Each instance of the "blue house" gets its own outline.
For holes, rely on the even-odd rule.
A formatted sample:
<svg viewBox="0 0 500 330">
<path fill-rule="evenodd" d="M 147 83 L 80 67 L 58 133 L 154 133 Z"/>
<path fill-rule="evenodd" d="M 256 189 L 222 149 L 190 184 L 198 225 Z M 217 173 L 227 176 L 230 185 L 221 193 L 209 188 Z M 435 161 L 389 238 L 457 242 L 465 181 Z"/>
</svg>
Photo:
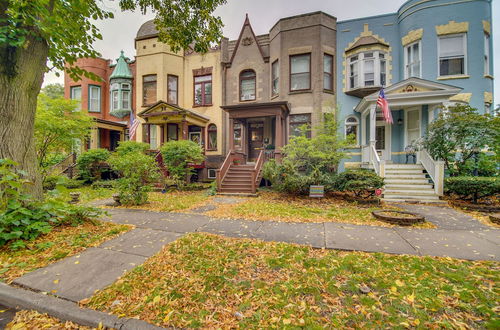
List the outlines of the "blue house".
<svg viewBox="0 0 500 330">
<path fill-rule="evenodd" d="M 438 200 L 443 188 L 444 167 L 441 162 L 433 160 L 425 150 L 417 151 L 415 162 L 411 156 L 414 143 L 425 135 L 427 127 L 442 109 L 456 103 L 467 103 L 485 113 L 490 112 L 493 102 L 493 80 L 491 12 L 491 0 L 452 1 L 448 0 L 410 0 L 403 4 L 396 13 L 337 22 L 337 71 L 336 92 L 344 133 L 356 135 L 357 146 L 351 150 L 351 158 L 342 164 L 344 168 L 361 166 L 372 168 L 380 175 L 386 177 L 384 197 L 389 200 L 402 200 L 417 199 L 427 201 Z M 389 104 L 393 119 L 393 124 L 386 123 L 376 103 L 382 86 Z M 431 183 L 423 171 L 430 175 Z M 417 164 L 405 164 L 408 160 Z"/>
</svg>

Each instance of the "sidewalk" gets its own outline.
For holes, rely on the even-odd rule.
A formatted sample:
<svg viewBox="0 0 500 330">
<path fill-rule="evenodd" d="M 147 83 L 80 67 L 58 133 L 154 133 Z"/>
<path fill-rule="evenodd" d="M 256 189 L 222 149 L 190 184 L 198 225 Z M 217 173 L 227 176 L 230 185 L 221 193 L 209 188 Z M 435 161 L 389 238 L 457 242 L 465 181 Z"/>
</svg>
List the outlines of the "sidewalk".
<svg viewBox="0 0 500 330">
<path fill-rule="evenodd" d="M 125 272 L 141 264 L 165 245 L 186 233 L 193 232 L 207 232 L 232 237 L 241 237 L 309 245 L 317 248 L 321 248 L 402 254 L 441 256 L 473 260 L 491 260 L 500 261 L 500 230 L 486 226 L 473 219 L 450 208 L 415 205 L 403 205 L 401 206 L 424 214 L 441 228 L 435 229 L 412 229 L 399 227 L 393 228 L 332 223 L 291 223 L 264 221 L 232 220 L 215 219 L 199 214 L 170 213 L 123 209 L 113 209 L 109 211 L 111 217 L 105 220 L 117 223 L 136 225 L 135 229 L 96 248 L 90 248 L 80 254 L 27 274 L 18 279 L 13 283 L 36 291 L 47 292 L 68 300 L 76 301 L 93 296 L 94 292 L 111 284 Z"/>
</svg>

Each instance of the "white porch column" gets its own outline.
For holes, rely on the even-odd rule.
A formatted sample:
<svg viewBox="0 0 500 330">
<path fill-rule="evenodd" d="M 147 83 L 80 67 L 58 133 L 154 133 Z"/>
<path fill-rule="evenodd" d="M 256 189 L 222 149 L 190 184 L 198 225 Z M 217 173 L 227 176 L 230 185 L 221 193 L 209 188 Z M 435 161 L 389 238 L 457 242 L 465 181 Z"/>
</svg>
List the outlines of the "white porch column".
<svg viewBox="0 0 500 330">
<path fill-rule="evenodd" d="M 370 106 L 370 124 L 369 137 L 369 141 L 370 147 L 373 146 L 375 146 L 376 140 L 376 106 L 375 104 Z"/>
</svg>

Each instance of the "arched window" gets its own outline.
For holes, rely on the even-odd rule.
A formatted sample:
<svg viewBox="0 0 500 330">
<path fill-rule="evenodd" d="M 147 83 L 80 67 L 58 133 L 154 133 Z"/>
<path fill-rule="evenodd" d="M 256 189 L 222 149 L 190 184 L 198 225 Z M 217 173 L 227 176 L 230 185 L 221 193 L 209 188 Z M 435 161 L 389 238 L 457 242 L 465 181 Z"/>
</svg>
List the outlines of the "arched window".
<svg viewBox="0 0 500 330">
<path fill-rule="evenodd" d="M 355 140 L 356 145 L 358 142 L 358 131 L 359 123 L 357 118 L 352 116 L 345 119 L 345 133 L 346 137 L 353 135 Z"/>
<path fill-rule="evenodd" d="M 211 150 L 212 151 L 217 150 L 217 128 L 215 124 L 210 124 L 207 131 L 208 133 L 208 141 L 207 150 Z"/>
<path fill-rule="evenodd" d="M 240 101 L 244 101 L 255 100 L 256 98 L 256 76 L 255 71 L 251 70 L 245 70 L 240 73 Z"/>
</svg>

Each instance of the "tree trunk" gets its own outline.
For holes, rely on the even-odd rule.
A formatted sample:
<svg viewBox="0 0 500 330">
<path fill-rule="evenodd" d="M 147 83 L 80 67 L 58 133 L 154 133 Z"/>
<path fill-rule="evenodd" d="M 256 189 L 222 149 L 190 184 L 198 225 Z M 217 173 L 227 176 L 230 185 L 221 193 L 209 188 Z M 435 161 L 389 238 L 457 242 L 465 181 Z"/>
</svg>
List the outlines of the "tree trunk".
<svg viewBox="0 0 500 330">
<path fill-rule="evenodd" d="M 20 164 L 19 168 L 25 171 L 29 179 L 33 184 L 29 186 L 29 193 L 36 198 L 42 198 L 42 184 L 37 161 L 34 140 L 34 123 L 37 104 L 37 97 L 40 91 L 46 67 L 48 52 L 48 47 L 45 41 L 28 37 L 27 48 L 16 48 L 0 45 L 0 158 L 9 158 Z"/>
</svg>

